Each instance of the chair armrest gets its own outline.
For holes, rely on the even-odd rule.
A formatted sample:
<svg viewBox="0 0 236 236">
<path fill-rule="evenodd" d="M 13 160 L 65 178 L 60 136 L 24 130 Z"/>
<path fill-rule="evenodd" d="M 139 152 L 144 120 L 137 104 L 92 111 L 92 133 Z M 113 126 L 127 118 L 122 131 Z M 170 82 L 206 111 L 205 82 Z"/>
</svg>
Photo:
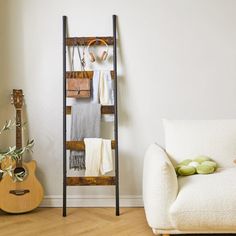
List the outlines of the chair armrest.
<svg viewBox="0 0 236 236">
<path fill-rule="evenodd" d="M 144 162 L 143 177 L 143 194 L 144 206 L 148 224 L 153 228 L 166 229 L 170 229 L 174 227 L 172 227 L 169 215 L 169 209 L 171 205 L 175 200 L 178 192 L 178 182 L 175 170 L 165 151 L 161 147 L 156 144 L 151 144 L 148 148 L 145 154 Z"/>
</svg>

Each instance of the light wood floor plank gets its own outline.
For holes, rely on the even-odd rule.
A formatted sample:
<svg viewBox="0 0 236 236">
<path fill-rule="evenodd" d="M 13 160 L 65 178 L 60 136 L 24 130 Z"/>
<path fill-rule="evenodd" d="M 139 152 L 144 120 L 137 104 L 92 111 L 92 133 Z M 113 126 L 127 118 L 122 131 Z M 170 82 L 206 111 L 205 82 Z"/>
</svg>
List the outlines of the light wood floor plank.
<svg viewBox="0 0 236 236">
<path fill-rule="evenodd" d="M 17 215 L 11 215 L 0 211 L 0 236 L 135 236 L 154 236 L 146 221 L 144 210 L 143 208 L 121 208 L 121 216 L 117 217 L 114 214 L 116 209 L 112 208 L 68 208 L 68 216 L 64 218 L 62 215 L 62 209 L 58 208 L 40 208 L 30 213 Z M 224 234 L 220 234 L 216 236 L 221 236 Z M 200 236 L 206 236 L 205 234 Z"/>
<path fill-rule="evenodd" d="M 68 216 L 64 218 L 62 215 L 62 210 L 59 208 L 40 208 L 30 213 L 17 215 L 12 215 L 0 212 L 0 235 L 9 236 L 51 236 L 118 236 L 154 236 L 146 221 L 143 208 L 122 208 L 120 217 L 115 217 L 115 208 L 68 208 Z"/>
</svg>

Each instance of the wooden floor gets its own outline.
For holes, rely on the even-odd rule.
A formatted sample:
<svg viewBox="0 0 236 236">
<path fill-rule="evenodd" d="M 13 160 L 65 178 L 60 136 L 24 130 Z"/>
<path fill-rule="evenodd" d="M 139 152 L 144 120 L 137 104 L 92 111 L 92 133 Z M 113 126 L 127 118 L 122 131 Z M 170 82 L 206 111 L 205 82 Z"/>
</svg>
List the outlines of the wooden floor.
<svg viewBox="0 0 236 236">
<path fill-rule="evenodd" d="M 118 218 L 114 214 L 114 208 L 68 208 L 68 216 L 64 218 L 62 215 L 62 210 L 59 208 L 40 208 L 30 213 L 17 215 L 11 215 L 0 211 L 0 236 L 135 236 L 154 236 L 146 221 L 143 208 L 121 208 L 121 214 Z"/>
<path fill-rule="evenodd" d="M 152 231 L 147 224 L 145 217 L 143 208 L 122 208 L 120 216 L 116 218 L 114 208 L 68 208 L 68 216 L 64 218 L 62 215 L 62 210 L 59 208 L 40 208 L 30 213 L 18 215 L 12 215 L 6 214 L 0 211 L 0 235 L 3 236 L 66 236 L 116 236 L 153 236 Z"/>
</svg>

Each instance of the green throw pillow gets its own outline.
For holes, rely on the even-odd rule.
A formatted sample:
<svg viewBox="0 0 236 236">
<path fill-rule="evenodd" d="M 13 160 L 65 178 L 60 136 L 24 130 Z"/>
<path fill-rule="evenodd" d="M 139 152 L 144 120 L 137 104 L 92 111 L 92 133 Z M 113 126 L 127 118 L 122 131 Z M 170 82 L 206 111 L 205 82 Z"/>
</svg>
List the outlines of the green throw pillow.
<svg viewBox="0 0 236 236">
<path fill-rule="evenodd" d="M 177 174 L 178 175 L 182 176 L 186 176 L 196 174 L 210 174 L 216 171 L 217 167 L 217 166 L 216 162 L 215 162 L 208 157 L 206 156 L 199 156 L 193 159 L 194 160 L 188 159 L 184 160 L 177 165 L 175 169 Z"/>
<path fill-rule="evenodd" d="M 205 156 L 199 156 L 194 159 L 192 160 L 198 162 L 200 164 L 204 162 L 205 161 L 210 161 L 211 159 L 209 157 Z"/>
<path fill-rule="evenodd" d="M 196 171 L 195 167 L 189 166 L 183 166 L 179 168 L 178 173 L 183 176 L 185 176 L 192 175 L 196 173 Z"/>
</svg>

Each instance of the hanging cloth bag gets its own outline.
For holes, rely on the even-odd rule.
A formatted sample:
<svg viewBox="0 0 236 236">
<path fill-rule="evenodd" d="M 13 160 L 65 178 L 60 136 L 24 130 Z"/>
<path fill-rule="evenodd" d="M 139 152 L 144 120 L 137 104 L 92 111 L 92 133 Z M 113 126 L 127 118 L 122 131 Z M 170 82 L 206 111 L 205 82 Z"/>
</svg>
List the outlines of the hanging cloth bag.
<svg viewBox="0 0 236 236">
<path fill-rule="evenodd" d="M 78 52 L 79 56 L 80 64 L 81 64 L 82 78 L 78 78 L 79 74 L 78 72 L 74 71 L 74 55 L 75 43 L 73 46 L 72 52 L 71 71 L 71 72 L 67 74 L 66 80 L 67 82 L 66 83 L 67 97 L 76 98 L 90 98 L 91 94 L 91 83 L 90 79 L 86 76 L 86 72 L 85 69 L 84 64 L 82 61 L 81 55 L 80 54 L 79 45 L 77 45 Z"/>
</svg>

